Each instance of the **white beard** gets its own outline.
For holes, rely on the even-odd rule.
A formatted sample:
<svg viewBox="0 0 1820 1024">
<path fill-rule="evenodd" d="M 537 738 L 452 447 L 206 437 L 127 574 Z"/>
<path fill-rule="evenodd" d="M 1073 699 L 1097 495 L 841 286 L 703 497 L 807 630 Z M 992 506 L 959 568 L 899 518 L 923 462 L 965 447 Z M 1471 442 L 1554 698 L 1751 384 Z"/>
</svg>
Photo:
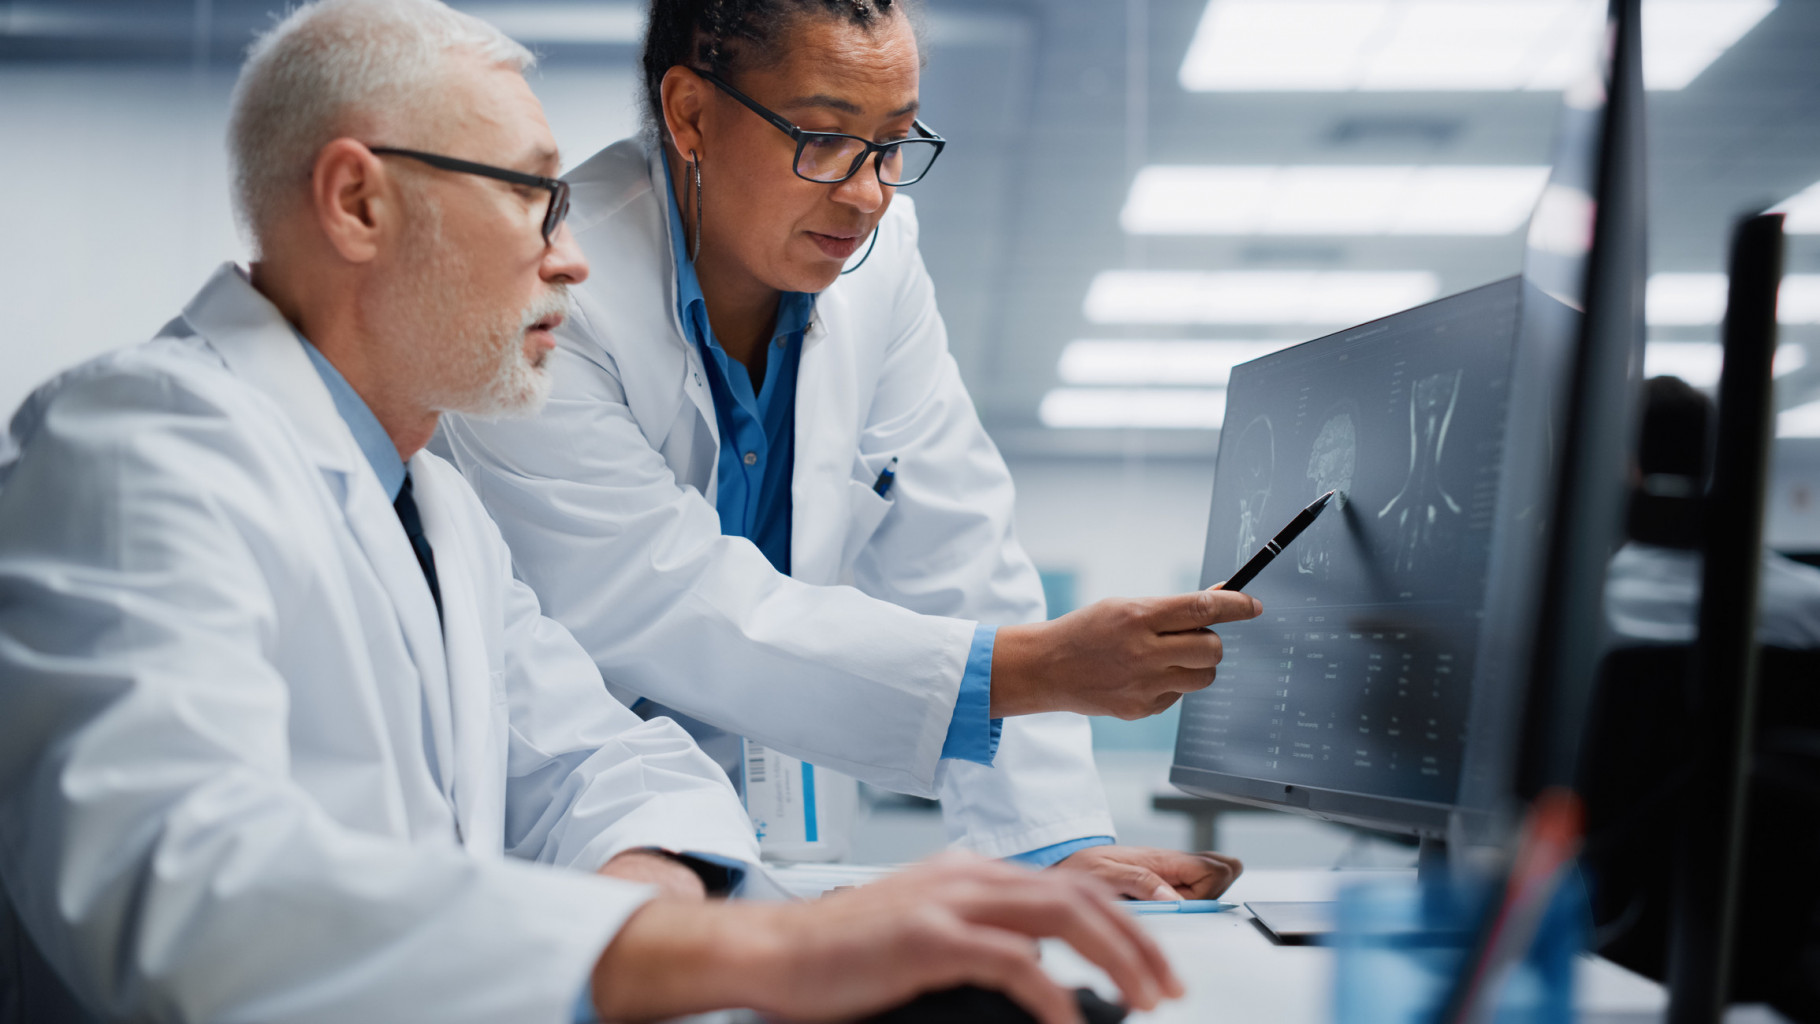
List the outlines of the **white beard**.
<svg viewBox="0 0 1820 1024">
<path fill-rule="evenodd" d="M 531 416 L 540 411 L 547 400 L 553 384 L 549 370 L 541 362 L 534 365 L 524 352 L 524 341 L 531 326 L 541 320 L 569 309 L 567 286 L 557 285 L 526 307 L 513 323 L 500 322 L 475 341 L 492 350 L 495 362 L 492 372 L 481 387 L 458 404 L 453 404 L 439 411 L 457 412 L 485 420 Z"/>
<path fill-rule="evenodd" d="M 468 299 L 461 284 L 468 279 L 469 256 L 443 244 L 440 208 L 428 200 L 416 211 L 419 226 L 411 243 L 420 256 L 411 276 L 416 283 L 398 303 L 399 320 L 421 334 L 431 324 L 433 341 L 412 352 L 410 375 L 423 386 L 426 405 L 439 412 L 454 412 L 489 420 L 532 415 L 543 408 L 553 383 L 548 370 L 525 356 L 525 340 L 529 328 L 540 320 L 569 309 L 570 301 L 566 285 L 551 286 L 519 313 L 476 314 L 453 318 L 450 311 L 463 309 Z"/>
</svg>

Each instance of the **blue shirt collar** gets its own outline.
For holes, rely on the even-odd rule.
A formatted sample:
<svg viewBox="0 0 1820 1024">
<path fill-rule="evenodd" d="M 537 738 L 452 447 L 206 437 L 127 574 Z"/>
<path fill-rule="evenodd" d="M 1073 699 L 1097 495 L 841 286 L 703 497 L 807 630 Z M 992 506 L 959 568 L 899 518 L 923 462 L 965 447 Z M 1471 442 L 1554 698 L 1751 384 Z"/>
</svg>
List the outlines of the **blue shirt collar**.
<svg viewBox="0 0 1820 1024">
<path fill-rule="evenodd" d="M 676 200 L 667 157 L 661 159 L 665 175 L 665 188 L 677 285 L 677 312 L 684 329 L 696 343 L 718 349 L 719 345 L 708 324 L 704 297 L 692 261 L 689 257 L 681 210 Z M 783 292 L 780 299 L 773 339 L 799 334 L 805 331 L 812 317 L 816 298 L 814 293 Z"/>
<path fill-rule="evenodd" d="M 390 500 L 395 501 L 405 481 L 407 469 L 390 437 L 360 396 L 326 357 L 299 332 L 294 331 L 331 396 L 335 406 L 376 475 Z"/>
</svg>

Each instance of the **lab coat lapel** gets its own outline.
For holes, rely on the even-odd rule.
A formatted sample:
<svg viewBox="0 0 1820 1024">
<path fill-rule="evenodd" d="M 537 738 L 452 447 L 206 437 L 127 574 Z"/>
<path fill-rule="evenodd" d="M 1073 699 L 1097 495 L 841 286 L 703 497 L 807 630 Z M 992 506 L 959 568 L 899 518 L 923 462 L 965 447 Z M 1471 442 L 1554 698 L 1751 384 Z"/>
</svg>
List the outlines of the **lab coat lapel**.
<svg viewBox="0 0 1820 1024">
<path fill-rule="evenodd" d="M 498 851 L 503 845 L 505 755 L 503 691 L 495 692 L 488 646 L 488 617 L 483 609 L 498 607 L 497 599 L 483 600 L 476 586 L 504 583 L 482 567 L 455 519 L 460 510 L 446 489 L 460 478 L 424 467 L 431 457 L 421 452 L 411 460 L 415 491 L 426 534 L 435 553 L 443 605 L 442 637 L 446 655 L 453 757 L 444 761 L 444 775 L 452 793 L 459 830 L 465 846 L 472 851 Z"/>
<path fill-rule="evenodd" d="M 184 318 L 210 343 L 236 375 L 256 387 L 284 412 L 301 439 L 306 452 L 324 470 L 339 474 L 344 483 L 340 496 L 349 527 L 393 605 L 408 648 L 419 673 L 431 736 L 445 797 L 451 797 L 454 757 L 447 672 L 435 604 L 390 502 L 364 458 L 290 325 L 232 264 L 224 265 L 185 310 Z"/>
<path fill-rule="evenodd" d="M 347 522 L 393 604 L 411 656 L 419 671 L 430 740 L 435 754 L 439 788 L 453 805 L 456 749 L 454 744 L 448 669 L 442 642 L 443 628 L 422 571 L 390 501 L 371 472 L 349 474 L 345 507 Z M 440 583 L 442 553 L 437 551 Z"/>
<path fill-rule="evenodd" d="M 841 387 L 838 381 L 852 370 L 843 363 L 852 356 L 830 338 L 832 323 L 837 329 L 842 312 L 841 296 L 833 290 L 822 294 L 803 340 L 795 402 L 795 443 L 792 487 L 791 576 L 809 583 L 829 585 L 838 581 L 843 541 L 847 533 L 849 500 L 846 491 L 857 448 L 852 411 L 843 406 L 842 397 L 852 395 L 852 385 Z"/>
<path fill-rule="evenodd" d="M 667 381 L 683 377 L 683 388 L 697 414 L 706 425 L 718 450 L 718 421 L 699 352 L 690 341 L 681 321 L 678 306 L 679 281 L 676 276 L 674 254 L 677 241 L 671 236 L 668 209 L 669 198 L 663 190 L 668 179 L 662 163 L 663 154 L 661 149 L 647 157 L 647 171 L 660 226 L 657 257 L 659 265 L 665 268 L 664 310 L 671 329 L 667 334 L 668 345 L 663 346 L 665 357 L 657 368 Z M 712 485 L 707 500 L 714 501 Z M 682 358 L 679 366 L 675 361 L 677 356 Z"/>
<path fill-rule="evenodd" d="M 607 148 L 566 175 L 574 194 L 573 230 L 591 265 L 590 286 L 573 291 L 580 315 L 610 340 L 608 356 L 615 347 L 636 353 L 635 357 L 614 360 L 627 406 L 653 448 L 664 452 L 671 437 L 698 438 L 703 425 L 712 444 L 690 446 L 690 455 L 710 453 L 718 448 L 718 428 L 700 357 L 685 338 L 676 309 L 677 289 L 663 167 L 633 139 Z M 680 472 L 681 482 L 702 487 L 713 501 L 711 475 Z M 602 232 L 589 229 L 608 219 L 616 221 L 615 230 Z M 710 470 L 710 465 L 689 465 L 687 469 Z M 677 433 L 678 426 L 699 428 Z"/>
<path fill-rule="evenodd" d="M 234 264 L 223 264 L 184 309 L 183 319 L 217 351 L 235 375 L 255 386 L 285 414 L 302 442 L 306 454 L 321 468 L 348 475 L 363 458 L 293 331 L 271 303 L 253 287 Z"/>
</svg>

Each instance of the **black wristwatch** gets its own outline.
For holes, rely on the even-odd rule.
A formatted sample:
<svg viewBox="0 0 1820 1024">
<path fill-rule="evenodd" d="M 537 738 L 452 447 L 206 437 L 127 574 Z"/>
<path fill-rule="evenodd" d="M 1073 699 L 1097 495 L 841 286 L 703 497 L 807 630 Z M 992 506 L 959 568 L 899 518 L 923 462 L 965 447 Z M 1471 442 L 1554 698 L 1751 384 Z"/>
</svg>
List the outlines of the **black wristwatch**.
<svg viewBox="0 0 1820 1024">
<path fill-rule="evenodd" d="M 703 883 L 706 893 L 710 896 L 728 896 L 738 880 L 735 870 L 726 866 L 699 858 L 658 847 L 640 847 L 640 851 L 656 855 L 677 863 L 691 870 Z"/>
</svg>

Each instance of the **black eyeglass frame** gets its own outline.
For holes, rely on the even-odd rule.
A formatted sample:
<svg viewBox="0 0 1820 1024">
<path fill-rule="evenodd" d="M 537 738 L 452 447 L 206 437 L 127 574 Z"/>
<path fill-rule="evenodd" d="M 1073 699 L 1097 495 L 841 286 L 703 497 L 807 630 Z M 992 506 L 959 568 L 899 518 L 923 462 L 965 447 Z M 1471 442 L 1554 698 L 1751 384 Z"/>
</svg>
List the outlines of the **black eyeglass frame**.
<svg viewBox="0 0 1820 1024">
<path fill-rule="evenodd" d="M 367 147 L 375 155 L 389 155 L 405 157 L 440 169 L 485 177 L 521 186 L 539 188 L 550 192 L 550 199 L 542 225 L 542 236 L 546 246 L 550 243 L 555 233 L 569 213 L 569 184 L 565 181 L 426 152 L 392 147 Z"/>
<path fill-rule="evenodd" d="M 925 178 L 945 147 L 946 140 L 918 119 L 913 119 L 913 127 L 922 135 L 880 143 L 844 133 L 805 130 L 755 101 L 710 71 L 691 67 L 691 71 L 718 88 L 793 139 L 797 146 L 791 167 L 796 176 L 818 184 L 838 184 L 850 180 L 869 160 L 873 161 L 881 184 L 894 188 L 912 185 Z M 813 179 L 798 170 L 805 147 L 814 138 L 854 140 L 865 147 L 855 159 L 846 174 L 837 179 Z M 908 181 L 893 183 L 883 182 L 882 160 L 885 152 L 902 147 L 906 143 L 933 143 L 936 152 L 921 173 Z"/>
</svg>

